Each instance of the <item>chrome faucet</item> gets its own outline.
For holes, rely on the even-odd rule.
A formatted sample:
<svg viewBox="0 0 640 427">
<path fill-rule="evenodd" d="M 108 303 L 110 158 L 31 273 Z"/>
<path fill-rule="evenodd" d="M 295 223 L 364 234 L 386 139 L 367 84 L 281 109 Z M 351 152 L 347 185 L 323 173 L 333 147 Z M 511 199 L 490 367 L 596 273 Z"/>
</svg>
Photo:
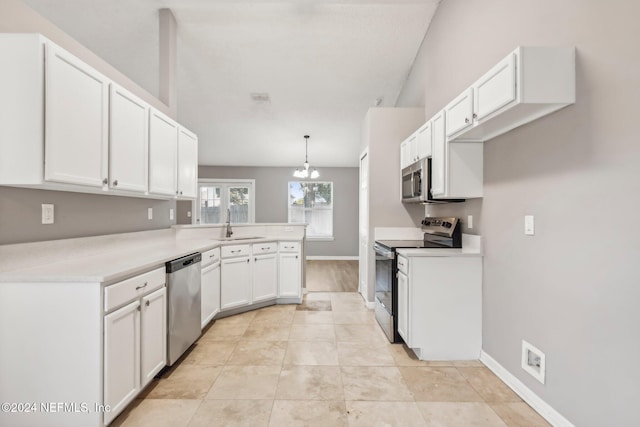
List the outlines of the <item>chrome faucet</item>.
<svg viewBox="0 0 640 427">
<path fill-rule="evenodd" d="M 230 238 L 233 234 L 231 224 L 230 209 L 227 209 L 227 213 L 226 232 L 226 238 Z"/>
</svg>

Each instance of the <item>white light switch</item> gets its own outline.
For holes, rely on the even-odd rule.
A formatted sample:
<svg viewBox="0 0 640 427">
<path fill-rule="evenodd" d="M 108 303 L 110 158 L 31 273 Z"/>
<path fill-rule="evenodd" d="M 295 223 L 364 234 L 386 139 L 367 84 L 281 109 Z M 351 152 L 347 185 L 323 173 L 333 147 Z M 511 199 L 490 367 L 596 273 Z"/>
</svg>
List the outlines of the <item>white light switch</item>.
<svg viewBox="0 0 640 427">
<path fill-rule="evenodd" d="M 526 215 L 524 218 L 525 230 L 524 229 L 525 235 L 534 235 L 534 216 L 530 215 Z"/>
<path fill-rule="evenodd" d="M 52 204 L 43 204 L 41 205 L 42 211 L 42 224 L 53 224 L 54 222 L 54 205 Z"/>
<path fill-rule="evenodd" d="M 170 208 L 169 213 L 169 218 L 170 220 L 174 220 L 174 209 L 172 208 Z"/>
<path fill-rule="evenodd" d="M 191 218 L 191 211 L 187 211 L 187 217 L 190 218 Z"/>
<path fill-rule="evenodd" d="M 473 227 L 473 217 L 472 215 L 468 215 L 467 225 L 468 229 L 472 229 Z"/>
<path fill-rule="evenodd" d="M 153 208 L 148 208 L 148 219 L 151 220 L 153 219 Z"/>
</svg>

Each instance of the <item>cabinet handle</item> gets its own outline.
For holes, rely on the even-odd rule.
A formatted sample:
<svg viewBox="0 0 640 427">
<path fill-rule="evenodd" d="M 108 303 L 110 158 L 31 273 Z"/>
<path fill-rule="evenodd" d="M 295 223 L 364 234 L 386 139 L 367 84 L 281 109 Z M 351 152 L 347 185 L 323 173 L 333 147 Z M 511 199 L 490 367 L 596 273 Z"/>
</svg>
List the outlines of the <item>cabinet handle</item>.
<svg viewBox="0 0 640 427">
<path fill-rule="evenodd" d="M 236 251 L 232 250 L 231 253 L 239 253 L 242 251 L 240 250 L 234 250 Z"/>
<path fill-rule="evenodd" d="M 470 118 L 465 118 L 465 123 L 467 123 L 468 124 L 470 120 L 468 119 Z"/>
<path fill-rule="evenodd" d="M 139 290 L 145 288 L 148 284 L 148 282 L 145 282 L 142 286 L 138 286 L 137 285 L 136 290 Z"/>
<path fill-rule="evenodd" d="M 473 119 L 477 119 L 477 114 L 475 113 L 473 113 L 472 117 Z"/>
<path fill-rule="evenodd" d="M 298 255 L 296 255 L 295 258 L 298 259 Z"/>
<path fill-rule="evenodd" d="M 214 255 L 210 255 L 210 258 L 214 258 L 216 256 Z"/>
<path fill-rule="evenodd" d="M 254 258 L 254 261 L 256 262 L 259 260 L 256 258 Z"/>
<path fill-rule="evenodd" d="M 176 195 L 180 194 L 179 193 L 177 189 L 176 191 Z"/>
<path fill-rule="evenodd" d="M 114 180 L 113 185 L 113 186 L 117 186 L 118 184 L 118 180 Z"/>
<path fill-rule="evenodd" d="M 106 178 L 104 178 L 102 182 L 104 184 L 102 185 L 107 185 L 108 183 L 108 179 Z"/>
<path fill-rule="evenodd" d="M 247 260 L 247 263 L 251 262 L 250 261 L 249 257 Z"/>
<path fill-rule="evenodd" d="M 148 308 L 150 306 L 150 302 L 148 299 L 145 304 Z"/>
<path fill-rule="evenodd" d="M 137 307 L 137 311 L 141 311 L 141 307 L 139 304 Z"/>
<path fill-rule="evenodd" d="M 180 195 L 184 194 L 183 193 L 183 191 L 180 191 Z"/>
</svg>

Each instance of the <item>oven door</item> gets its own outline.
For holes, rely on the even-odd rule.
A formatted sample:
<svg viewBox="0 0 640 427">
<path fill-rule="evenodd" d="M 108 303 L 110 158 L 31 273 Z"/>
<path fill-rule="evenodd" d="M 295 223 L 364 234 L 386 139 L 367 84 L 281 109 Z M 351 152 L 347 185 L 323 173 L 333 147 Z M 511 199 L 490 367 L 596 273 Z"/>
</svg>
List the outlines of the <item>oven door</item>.
<svg viewBox="0 0 640 427">
<path fill-rule="evenodd" d="M 375 292 L 375 316 L 382 329 L 387 336 L 390 342 L 395 342 L 396 331 L 395 324 L 395 307 L 394 303 L 395 297 L 394 293 L 395 279 L 395 253 L 376 244 L 374 247 L 375 255 L 375 281 L 376 285 Z"/>
<path fill-rule="evenodd" d="M 413 179 L 413 172 L 409 171 L 403 171 L 402 180 L 402 200 L 405 201 L 413 198 L 413 192 L 414 188 Z"/>
</svg>

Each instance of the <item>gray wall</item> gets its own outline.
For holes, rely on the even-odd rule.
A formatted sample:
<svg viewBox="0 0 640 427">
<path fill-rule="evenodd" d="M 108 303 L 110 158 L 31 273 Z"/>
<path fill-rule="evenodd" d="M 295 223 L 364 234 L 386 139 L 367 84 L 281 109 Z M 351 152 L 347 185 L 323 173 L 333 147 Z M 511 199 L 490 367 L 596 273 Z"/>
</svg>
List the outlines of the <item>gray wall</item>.
<svg viewBox="0 0 640 427">
<path fill-rule="evenodd" d="M 306 248 L 306 256 L 358 256 L 358 168 L 332 168 L 318 167 L 320 174 L 319 181 L 332 181 L 334 185 L 334 216 L 333 220 L 334 234 L 335 241 L 307 241 Z M 294 167 L 236 167 L 214 166 L 199 166 L 199 178 L 234 179 L 255 179 L 256 206 L 255 207 L 255 222 L 274 223 L 286 223 L 288 219 L 287 201 L 288 197 L 288 182 L 298 180 L 292 176 Z"/>
<path fill-rule="evenodd" d="M 175 201 L 161 201 L 123 197 L 0 187 L 0 244 L 14 243 L 66 238 L 164 228 L 169 226 L 175 222 L 169 220 L 169 208 L 175 208 Z M 166 106 L 140 88 L 132 81 L 18 0 L 2 0 L 0 11 L 0 32 L 37 32 L 43 34 L 134 93 L 166 114 L 170 114 Z M 54 203 L 56 224 L 50 225 L 41 225 L 41 203 Z M 147 207 L 154 207 L 154 220 L 147 220 Z"/>
<path fill-rule="evenodd" d="M 481 215 L 476 230 L 485 237 L 483 305 L 483 349 L 576 426 L 640 426 L 640 364 L 636 363 L 640 348 L 640 262 L 640 229 L 632 222 L 640 208 L 640 146 L 637 126 L 640 109 L 637 93 L 640 82 L 640 50 L 637 45 L 640 2 L 625 0 L 446 0 L 441 3 L 423 44 L 414 69 L 397 106 L 424 106 L 428 118 L 518 45 L 575 45 L 577 49 L 577 100 L 576 104 L 485 143 L 485 196 L 481 203 L 426 208 L 433 214 L 449 211 L 466 219 L 467 214 Z M 523 338 L 547 353 L 547 383 L 543 386 L 520 369 L 520 351 Z M 536 215 L 536 236 L 523 235 L 523 215 Z"/>
</svg>

